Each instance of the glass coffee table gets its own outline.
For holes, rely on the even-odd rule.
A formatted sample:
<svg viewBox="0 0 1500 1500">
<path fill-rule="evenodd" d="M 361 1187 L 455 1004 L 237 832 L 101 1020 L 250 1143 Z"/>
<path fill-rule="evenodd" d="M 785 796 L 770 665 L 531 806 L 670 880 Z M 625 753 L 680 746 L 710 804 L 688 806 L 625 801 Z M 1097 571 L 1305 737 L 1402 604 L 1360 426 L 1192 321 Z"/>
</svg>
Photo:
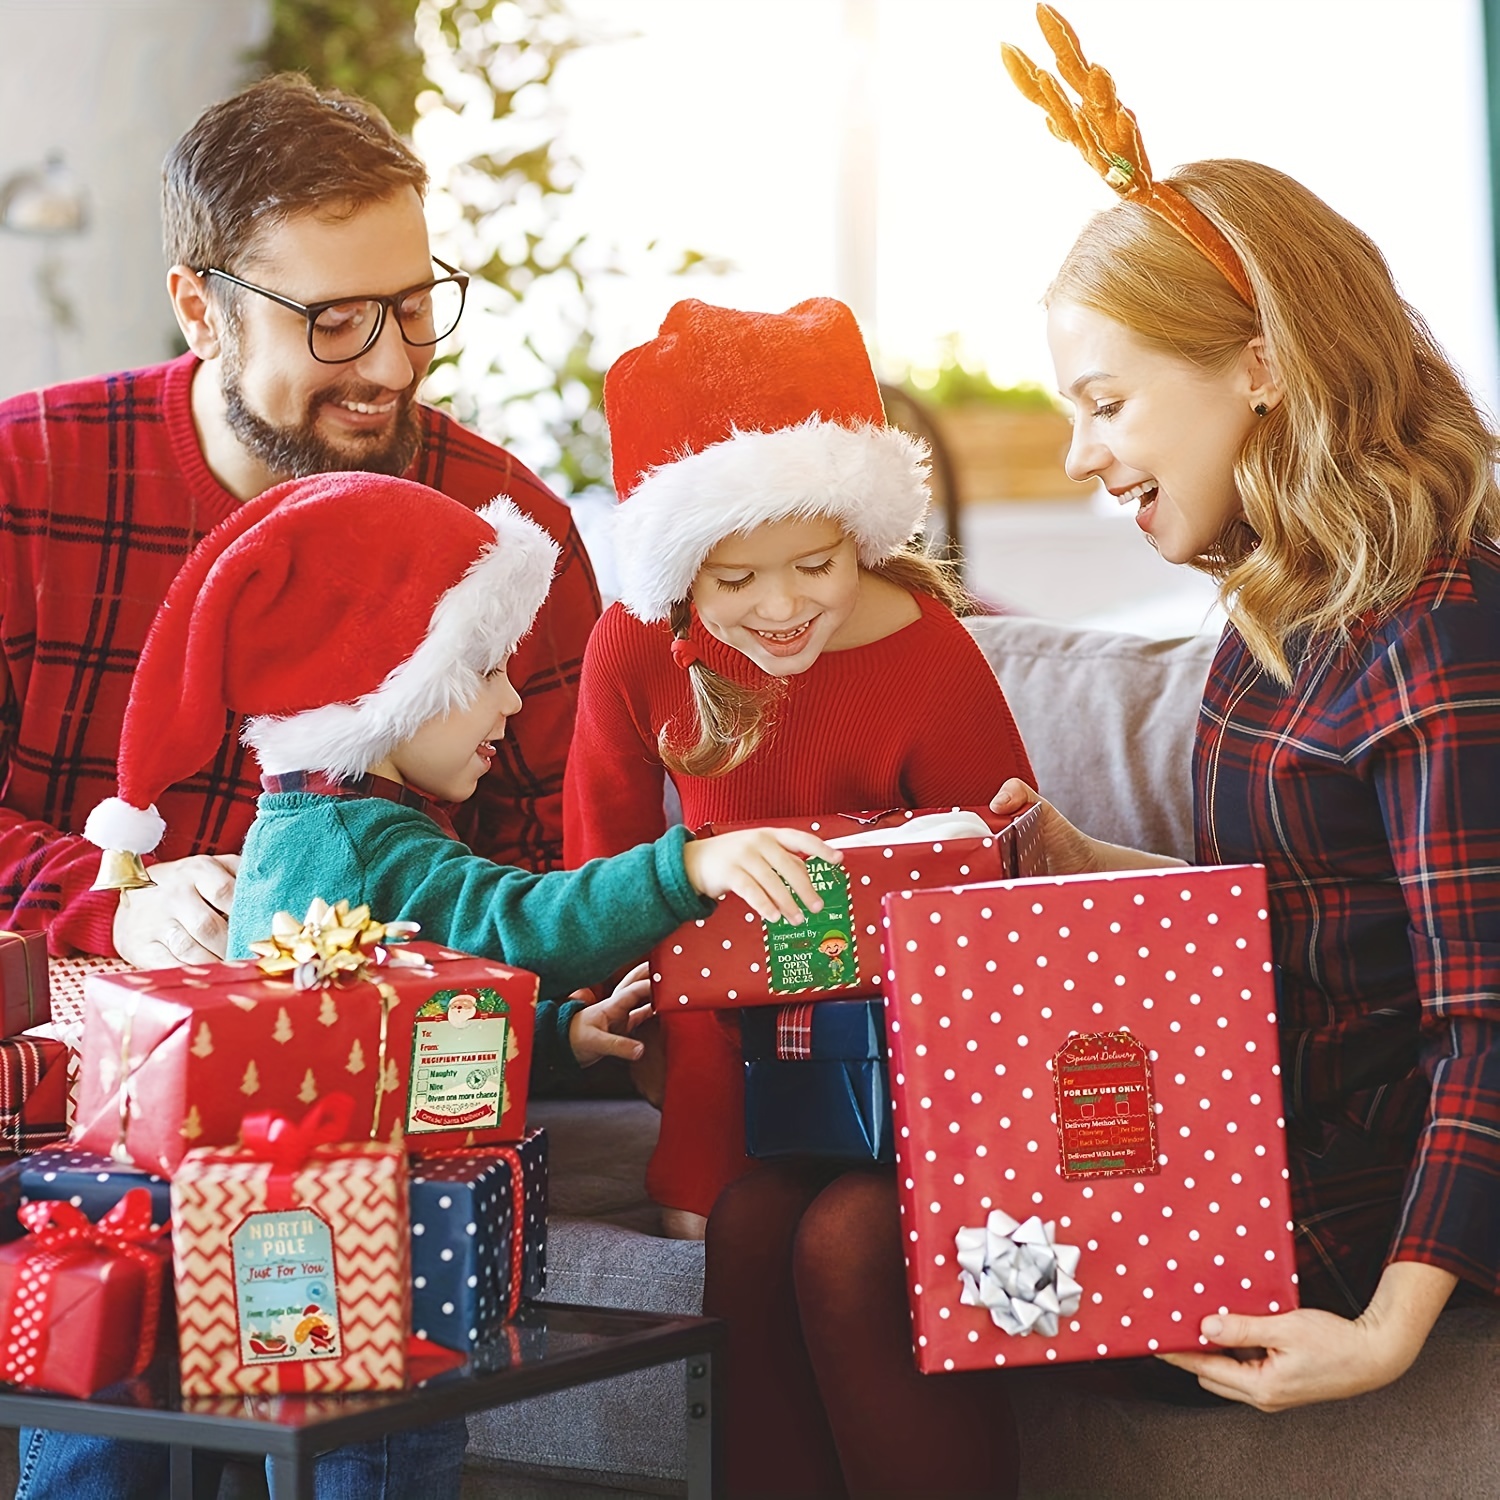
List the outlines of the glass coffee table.
<svg viewBox="0 0 1500 1500">
<path fill-rule="evenodd" d="M 183 1397 L 177 1389 L 175 1366 L 166 1365 L 87 1400 L 31 1393 L 0 1385 L 0 1425 L 44 1428 L 169 1445 L 172 1500 L 202 1500 L 207 1465 L 194 1462 L 200 1451 L 268 1457 L 271 1500 L 314 1500 L 313 1462 L 317 1454 L 352 1443 L 682 1359 L 686 1361 L 685 1399 L 689 1497 L 705 1500 L 718 1493 L 725 1325 L 718 1320 L 559 1304 L 535 1303 L 524 1306 L 499 1343 L 471 1362 L 404 1391 L 346 1395 Z"/>
</svg>

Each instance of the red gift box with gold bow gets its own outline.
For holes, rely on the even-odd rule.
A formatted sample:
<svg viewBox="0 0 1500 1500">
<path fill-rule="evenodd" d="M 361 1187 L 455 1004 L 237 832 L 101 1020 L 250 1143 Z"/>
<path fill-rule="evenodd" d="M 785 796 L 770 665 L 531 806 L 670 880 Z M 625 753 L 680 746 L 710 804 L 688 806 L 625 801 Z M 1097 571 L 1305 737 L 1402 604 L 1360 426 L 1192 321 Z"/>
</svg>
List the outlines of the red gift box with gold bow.
<svg viewBox="0 0 1500 1500">
<path fill-rule="evenodd" d="M 325 987 L 299 988 L 294 970 L 268 975 L 256 961 L 96 975 L 88 980 L 75 1144 L 170 1176 L 189 1149 L 235 1143 L 246 1110 L 296 1115 L 335 1091 L 353 1097 L 352 1138 L 390 1141 L 404 1134 L 415 1144 L 486 1144 L 519 1140 L 523 1134 L 538 980 L 532 974 L 433 944 L 409 943 L 399 950 L 403 960 L 361 970 Z"/>
<path fill-rule="evenodd" d="M 406 1383 L 410 1309 L 408 1174 L 404 1146 L 347 1141 L 356 1104 L 349 1095 L 331 1095 L 319 1101 L 297 1124 L 270 1112 L 244 1118 L 239 1150 L 195 1149 L 184 1158 L 172 1183 L 172 1232 L 182 1392 L 195 1396 L 270 1392 L 399 1389 Z"/>
<path fill-rule="evenodd" d="M 134 1188 L 96 1224 L 70 1203 L 53 1201 L 22 1204 L 17 1215 L 29 1234 L 0 1248 L 0 1304 L 4 1309 L 6 1335 L 0 1342 L 0 1378 L 18 1385 L 84 1398 L 145 1370 L 156 1349 L 168 1255 L 166 1236 L 154 1224 L 150 1194 Z"/>
<path fill-rule="evenodd" d="M 653 1005 L 666 1015 L 689 1009 L 727 1009 L 828 999 L 847 1000 L 879 996 L 886 986 L 881 950 L 881 900 L 886 891 L 1001 879 L 1031 873 L 1036 856 L 1034 812 L 1011 821 L 982 808 L 955 808 L 944 811 L 893 810 L 707 826 L 701 832 L 708 835 L 770 824 L 812 831 L 843 850 L 841 866 L 811 859 L 807 866 L 824 908 L 801 923 L 765 922 L 738 896 L 727 896 L 709 917 L 685 924 L 654 949 L 650 958 Z"/>
</svg>

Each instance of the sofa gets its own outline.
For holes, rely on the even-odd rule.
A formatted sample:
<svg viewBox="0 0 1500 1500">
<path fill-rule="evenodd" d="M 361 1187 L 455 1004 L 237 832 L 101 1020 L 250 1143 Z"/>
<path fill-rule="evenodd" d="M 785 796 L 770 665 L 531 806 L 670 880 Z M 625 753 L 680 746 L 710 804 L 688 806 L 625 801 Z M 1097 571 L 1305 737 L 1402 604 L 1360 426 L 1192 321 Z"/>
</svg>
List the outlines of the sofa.
<svg viewBox="0 0 1500 1500">
<path fill-rule="evenodd" d="M 1023 1440 L 1023 1491 L 1026 1495 L 1193 1497 L 1472 1497 L 1500 1495 L 1500 1312 L 1469 1306 L 1446 1311 L 1414 1368 L 1392 1387 L 1351 1401 L 1269 1416 L 1243 1407 L 1181 1407 L 1086 1393 L 1065 1369 L 1017 1385 L 1017 1413 Z M 1191 857 L 1190 749 L 1197 705 L 1215 643 L 1209 636 L 1166 643 L 1011 616 L 973 619 L 969 625 L 1006 691 L 1035 765 L 1042 792 L 1083 828 L 1107 840 Z M 635 1098 L 540 1101 L 532 1114 L 551 1133 L 553 1181 L 547 1295 L 553 1300 L 680 1312 L 699 1311 L 703 1246 L 663 1239 L 643 1187 L 644 1165 L 656 1133 L 656 1114 Z M 643 1373 L 471 1418 L 468 1496 L 519 1495 L 534 1481 L 552 1480 L 545 1494 L 571 1493 L 588 1484 L 639 1494 L 679 1493 L 686 1455 L 681 1367 Z"/>
</svg>

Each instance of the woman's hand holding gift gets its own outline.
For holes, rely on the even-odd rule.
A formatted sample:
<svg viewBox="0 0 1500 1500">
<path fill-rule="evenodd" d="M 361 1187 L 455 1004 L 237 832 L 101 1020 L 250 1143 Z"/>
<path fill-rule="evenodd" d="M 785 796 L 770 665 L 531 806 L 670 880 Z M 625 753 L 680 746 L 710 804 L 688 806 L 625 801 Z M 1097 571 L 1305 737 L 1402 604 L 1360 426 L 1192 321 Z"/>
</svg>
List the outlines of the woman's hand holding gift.
<svg viewBox="0 0 1500 1500">
<path fill-rule="evenodd" d="M 1025 782 L 1018 778 L 1012 778 L 1003 783 L 990 805 L 992 811 L 1003 816 L 1018 817 L 1034 804 L 1041 809 L 1041 840 L 1046 856 L 1048 873 L 1055 875 L 1100 873 L 1105 871 L 1183 865 L 1179 859 L 1104 842 L 1081 832 Z"/>
<path fill-rule="evenodd" d="M 1273 1316 L 1210 1315 L 1201 1322 L 1200 1333 L 1231 1353 L 1187 1353 L 1158 1356 L 1198 1376 L 1200 1385 L 1214 1394 L 1270 1412 L 1357 1395 L 1383 1387 L 1400 1377 L 1415 1359 L 1458 1279 L 1449 1272 L 1418 1262 L 1395 1262 L 1387 1267 L 1368 1308 L 1353 1320 L 1308 1307 Z"/>
</svg>

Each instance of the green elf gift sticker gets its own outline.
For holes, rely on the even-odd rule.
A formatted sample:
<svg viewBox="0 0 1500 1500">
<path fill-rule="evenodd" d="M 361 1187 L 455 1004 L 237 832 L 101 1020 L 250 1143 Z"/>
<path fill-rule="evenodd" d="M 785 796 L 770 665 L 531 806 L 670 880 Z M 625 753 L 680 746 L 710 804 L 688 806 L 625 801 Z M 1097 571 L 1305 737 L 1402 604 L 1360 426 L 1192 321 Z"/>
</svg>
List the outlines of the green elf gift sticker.
<svg viewBox="0 0 1500 1500">
<path fill-rule="evenodd" d="M 771 993 L 786 994 L 846 988 L 857 982 L 858 965 L 849 881 L 846 870 L 814 857 L 807 862 L 808 875 L 824 906 L 820 912 L 812 913 L 803 905 L 804 921 L 797 926 L 781 919 L 764 924 L 768 985 Z"/>
</svg>

